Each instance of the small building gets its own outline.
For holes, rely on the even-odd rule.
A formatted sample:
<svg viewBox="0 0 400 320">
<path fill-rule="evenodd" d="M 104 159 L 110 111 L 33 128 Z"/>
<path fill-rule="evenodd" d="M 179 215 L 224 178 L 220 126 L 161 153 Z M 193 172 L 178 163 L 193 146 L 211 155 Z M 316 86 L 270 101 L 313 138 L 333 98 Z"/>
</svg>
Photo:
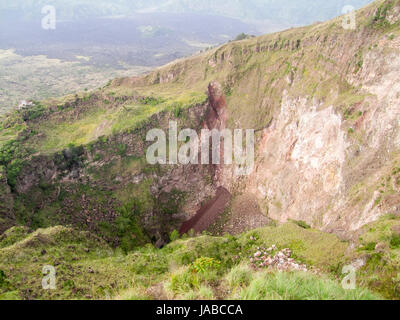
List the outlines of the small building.
<svg viewBox="0 0 400 320">
<path fill-rule="evenodd" d="M 33 102 L 32 101 L 22 100 L 18 106 L 17 109 L 20 110 L 26 109 L 32 106 L 33 106 Z"/>
</svg>

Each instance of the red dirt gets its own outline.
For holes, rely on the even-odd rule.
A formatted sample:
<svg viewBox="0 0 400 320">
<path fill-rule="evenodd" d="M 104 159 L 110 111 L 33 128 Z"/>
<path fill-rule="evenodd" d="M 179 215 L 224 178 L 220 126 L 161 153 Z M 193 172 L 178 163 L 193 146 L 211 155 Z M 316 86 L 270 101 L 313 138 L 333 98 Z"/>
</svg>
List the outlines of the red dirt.
<svg viewBox="0 0 400 320">
<path fill-rule="evenodd" d="M 197 233 L 201 232 L 205 230 L 216 221 L 219 216 L 223 213 L 229 202 L 231 198 L 231 193 L 223 187 L 219 187 L 215 197 L 200 209 L 194 217 L 181 225 L 179 232 L 182 235 L 188 232 L 193 229 Z"/>
<path fill-rule="evenodd" d="M 218 82 L 214 81 L 209 84 L 208 88 L 208 92 L 210 107 L 206 116 L 205 121 L 204 127 L 205 127 L 211 130 L 214 129 L 221 130 L 225 128 L 227 119 L 227 108 L 225 96 L 221 86 Z"/>
<path fill-rule="evenodd" d="M 214 198 L 201 208 L 194 217 L 187 222 L 183 223 L 179 231 L 181 235 L 193 230 L 197 233 L 204 231 L 211 225 L 216 222 L 217 218 L 223 213 L 231 198 L 229 191 L 222 187 L 219 187 Z M 208 86 L 209 108 L 202 127 L 210 130 L 215 129 L 220 131 L 226 128 L 227 116 L 227 109 L 225 96 L 221 84 L 213 80 Z M 222 165 L 212 164 L 211 158 L 210 161 L 211 170 L 213 173 L 213 182 L 217 183 L 220 177 Z M 220 159 L 224 159 L 224 140 L 221 144 Z M 210 149 L 210 158 L 212 153 Z"/>
</svg>

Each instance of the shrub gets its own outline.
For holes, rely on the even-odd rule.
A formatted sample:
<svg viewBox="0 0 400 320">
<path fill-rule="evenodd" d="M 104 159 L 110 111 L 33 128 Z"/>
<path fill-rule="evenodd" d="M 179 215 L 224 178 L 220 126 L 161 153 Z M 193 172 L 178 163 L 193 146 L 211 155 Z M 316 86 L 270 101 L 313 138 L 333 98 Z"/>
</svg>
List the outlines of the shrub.
<svg viewBox="0 0 400 320">
<path fill-rule="evenodd" d="M 372 21 L 372 23 L 375 27 L 380 28 L 385 28 L 391 25 L 390 24 L 389 22 L 386 18 L 389 12 L 393 7 L 393 1 L 386 1 L 379 7 L 378 7 L 377 11 Z"/>
<path fill-rule="evenodd" d="M 393 249 L 400 248 L 400 236 L 396 234 L 392 235 L 390 242 L 390 247 Z"/>
<path fill-rule="evenodd" d="M 172 242 L 178 240 L 180 236 L 178 231 L 176 230 L 175 230 L 171 233 L 170 237 L 170 241 Z"/>
<path fill-rule="evenodd" d="M 126 252 L 130 251 L 136 248 L 142 242 L 145 237 L 144 233 L 139 224 L 138 219 L 142 211 L 142 205 L 139 200 L 133 199 L 128 203 L 117 209 L 117 211 L 119 214 L 115 221 L 116 230 L 119 240 L 121 249 Z"/>
<path fill-rule="evenodd" d="M 252 275 L 252 271 L 250 267 L 246 265 L 238 265 L 231 269 L 231 271 L 227 274 L 226 278 L 225 278 L 228 284 L 232 289 L 235 288 L 249 285 L 253 277 Z"/>
<path fill-rule="evenodd" d="M 180 118 L 183 114 L 184 109 L 182 105 L 179 103 L 175 103 L 170 107 L 173 113 L 175 118 Z"/>
<path fill-rule="evenodd" d="M 199 299 L 211 300 L 215 299 L 214 296 L 213 290 L 210 287 L 205 285 L 201 285 L 198 291 L 199 297 Z"/>
<path fill-rule="evenodd" d="M 146 97 L 141 100 L 142 104 L 146 105 L 155 106 L 160 104 L 163 103 L 163 99 L 159 98 L 150 97 Z"/>
<path fill-rule="evenodd" d="M 20 142 L 16 140 L 12 140 L 7 142 L 0 148 L 0 165 L 6 166 L 15 158 L 23 156 L 23 150 L 22 146 Z"/>
<path fill-rule="evenodd" d="M 189 300 L 200 299 L 213 299 L 214 297 L 213 291 L 211 290 L 210 285 L 216 285 L 219 279 L 216 271 L 208 269 L 201 273 L 193 272 L 192 266 L 181 268 L 175 272 L 171 275 L 169 281 L 165 285 L 165 289 L 174 295 L 180 295 L 180 296 L 184 295 L 184 298 Z"/>
<path fill-rule="evenodd" d="M 254 36 L 243 33 L 242 33 L 238 35 L 237 36 L 234 41 L 239 41 L 247 39 L 253 38 Z"/>
<path fill-rule="evenodd" d="M 63 169 L 67 169 L 71 170 L 73 168 L 77 166 L 79 167 L 81 163 L 81 158 L 84 154 L 84 150 L 83 146 L 76 147 L 75 145 L 71 144 L 69 144 L 68 148 L 62 151 L 62 157 L 57 157 L 59 158 L 55 160 L 60 166 Z"/>
<path fill-rule="evenodd" d="M 304 229 L 311 229 L 311 226 L 309 225 L 304 221 L 300 220 L 301 221 L 291 220 L 291 222 L 292 222 L 300 227 Z"/>
<path fill-rule="evenodd" d="M 217 238 L 209 236 L 205 236 L 197 237 L 192 239 L 184 235 L 181 237 L 186 241 L 182 246 L 181 250 L 178 251 L 171 257 L 176 263 L 181 264 L 188 265 L 192 263 L 197 259 L 203 257 L 210 257 L 221 262 L 221 268 L 217 271 L 220 272 L 232 268 L 232 266 L 237 264 L 235 258 L 234 260 L 235 253 L 239 253 L 240 246 L 236 238 L 233 237 L 229 238 Z"/>
<path fill-rule="evenodd" d="M 198 276 L 192 272 L 191 272 L 189 268 L 181 268 L 176 272 L 172 274 L 169 281 L 166 285 L 166 289 L 171 292 L 175 294 L 184 293 L 189 291 L 193 289 L 198 289 L 200 285 L 200 281 Z"/>
<path fill-rule="evenodd" d="M 44 114 L 45 108 L 40 104 L 36 102 L 35 102 L 33 106 L 23 112 L 22 116 L 24 121 L 34 120 L 39 118 Z"/>
<path fill-rule="evenodd" d="M 210 271 L 217 270 L 221 267 L 221 262 L 213 258 L 202 257 L 197 259 L 192 263 L 190 267 L 190 271 L 194 273 L 205 273 Z"/>
<path fill-rule="evenodd" d="M 0 270 L 0 288 L 2 288 L 6 286 L 7 284 L 6 276 L 4 272 L 5 271 Z"/>
<path fill-rule="evenodd" d="M 16 187 L 17 181 L 20 171 L 21 171 L 24 164 L 25 163 L 21 160 L 17 159 L 11 162 L 7 168 L 7 179 L 8 183 L 13 190 Z"/>
<path fill-rule="evenodd" d="M 367 251 L 374 251 L 376 247 L 376 242 L 371 242 L 367 244 L 363 249 Z"/>
<path fill-rule="evenodd" d="M 127 149 L 127 145 L 123 144 L 119 144 L 117 147 L 117 154 L 121 156 L 125 156 L 126 154 Z"/>
</svg>

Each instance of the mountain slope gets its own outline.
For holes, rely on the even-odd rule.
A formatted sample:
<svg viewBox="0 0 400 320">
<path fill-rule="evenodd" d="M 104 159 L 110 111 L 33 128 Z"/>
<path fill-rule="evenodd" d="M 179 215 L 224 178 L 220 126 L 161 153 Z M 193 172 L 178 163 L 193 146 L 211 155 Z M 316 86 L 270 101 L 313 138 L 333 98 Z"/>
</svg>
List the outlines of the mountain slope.
<svg viewBox="0 0 400 320">
<path fill-rule="evenodd" d="M 318 24 L 246 40 L 233 42 L 190 58 L 176 61 L 142 77 L 116 79 L 100 90 L 35 103 L 32 107 L 13 112 L 1 118 L 0 133 L 0 192 L 1 232 L 17 223 L 35 229 L 67 224 L 91 232 L 127 253 L 150 242 L 160 247 L 170 241 L 170 235 L 212 198 L 221 185 L 232 194 L 232 199 L 217 223 L 207 231 L 219 234 L 228 231 L 234 234 L 264 226 L 272 219 L 279 223 L 294 220 L 304 228 L 312 227 L 333 233 L 351 241 L 349 261 L 362 257 L 360 275 L 363 284 L 381 292 L 387 297 L 398 297 L 398 281 L 399 241 L 398 218 L 400 206 L 399 188 L 400 96 L 399 24 L 400 0 L 380 1 L 357 11 L 357 30 L 343 30 L 341 18 Z M 145 153 L 150 143 L 145 141 L 147 132 L 154 128 L 168 129 L 169 120 L 177 120 L 179 128 L 192 128 L 199 132 L 203 128 L 256 128 L 256 168 L 250 177 L 238 179 L 233 175 L 231 166 L 152 166 L 146 162 Z M 292 249 L 313 248 L 295 238 L 282 243 Z M 282 233 L 268 230 L 275 238 L 263 238 L 266 245 L 272 245 Z M 244 233 L 246 241 L 252 236 Z"/>
</svg>

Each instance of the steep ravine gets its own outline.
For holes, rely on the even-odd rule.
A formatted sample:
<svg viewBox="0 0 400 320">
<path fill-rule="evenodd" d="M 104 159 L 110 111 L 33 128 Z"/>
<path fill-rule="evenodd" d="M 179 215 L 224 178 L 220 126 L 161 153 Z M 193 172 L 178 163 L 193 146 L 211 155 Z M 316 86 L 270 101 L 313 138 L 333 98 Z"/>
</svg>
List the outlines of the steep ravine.
<svg viewBox="0 0 400 320">
<path fill-rule="evenodd" d="M 277 221 L 302 220 L 314 227 L 350 238 L 364 225 L 387 213 L 400 214 L 400 121 L 400 57 L 399 0 L 377 2 L 358 11 L 356 31 L 343 29 L 341 17 L 326 22 L 246 40 L 232 42 L 190 58 L 179 60 L 142 77 L 117 79 L 98 91 L 66 102 L 62 99 L 51 99 L 31 110 L 17 111 L 4 119 L 0 160 L 8 180 L 0 179 L 1 198 L 5 204 L 0 209 L 8 226 L 18 222 L 35 227 L 72 223 L 100 234 L 111 242 L 118 244 L 124 241 L 138 245 L 151 241 L 161 243 L 168 240 L 169 233 L 194 216 L 204 204 L 214 197 L 219 186 L 225 188 L 233 196 L 225 209 L 229 211 L 221 231 L 232 231 L 232 222 L 241 226 L 239 231 L 265 225 L 271 218 Z M 200 133 L 201 129 L 256 129 L 256 167 L 249 177 L 235 177 L 232 167 L 223 165 L 153 166 L 147 164 L 143 156 L 149 144 L 144 141 L 149 129 L 161 128 L 167 131 L 169 120 L 177 120 L 179 128 L 191 128 Z"/>
</svg>

